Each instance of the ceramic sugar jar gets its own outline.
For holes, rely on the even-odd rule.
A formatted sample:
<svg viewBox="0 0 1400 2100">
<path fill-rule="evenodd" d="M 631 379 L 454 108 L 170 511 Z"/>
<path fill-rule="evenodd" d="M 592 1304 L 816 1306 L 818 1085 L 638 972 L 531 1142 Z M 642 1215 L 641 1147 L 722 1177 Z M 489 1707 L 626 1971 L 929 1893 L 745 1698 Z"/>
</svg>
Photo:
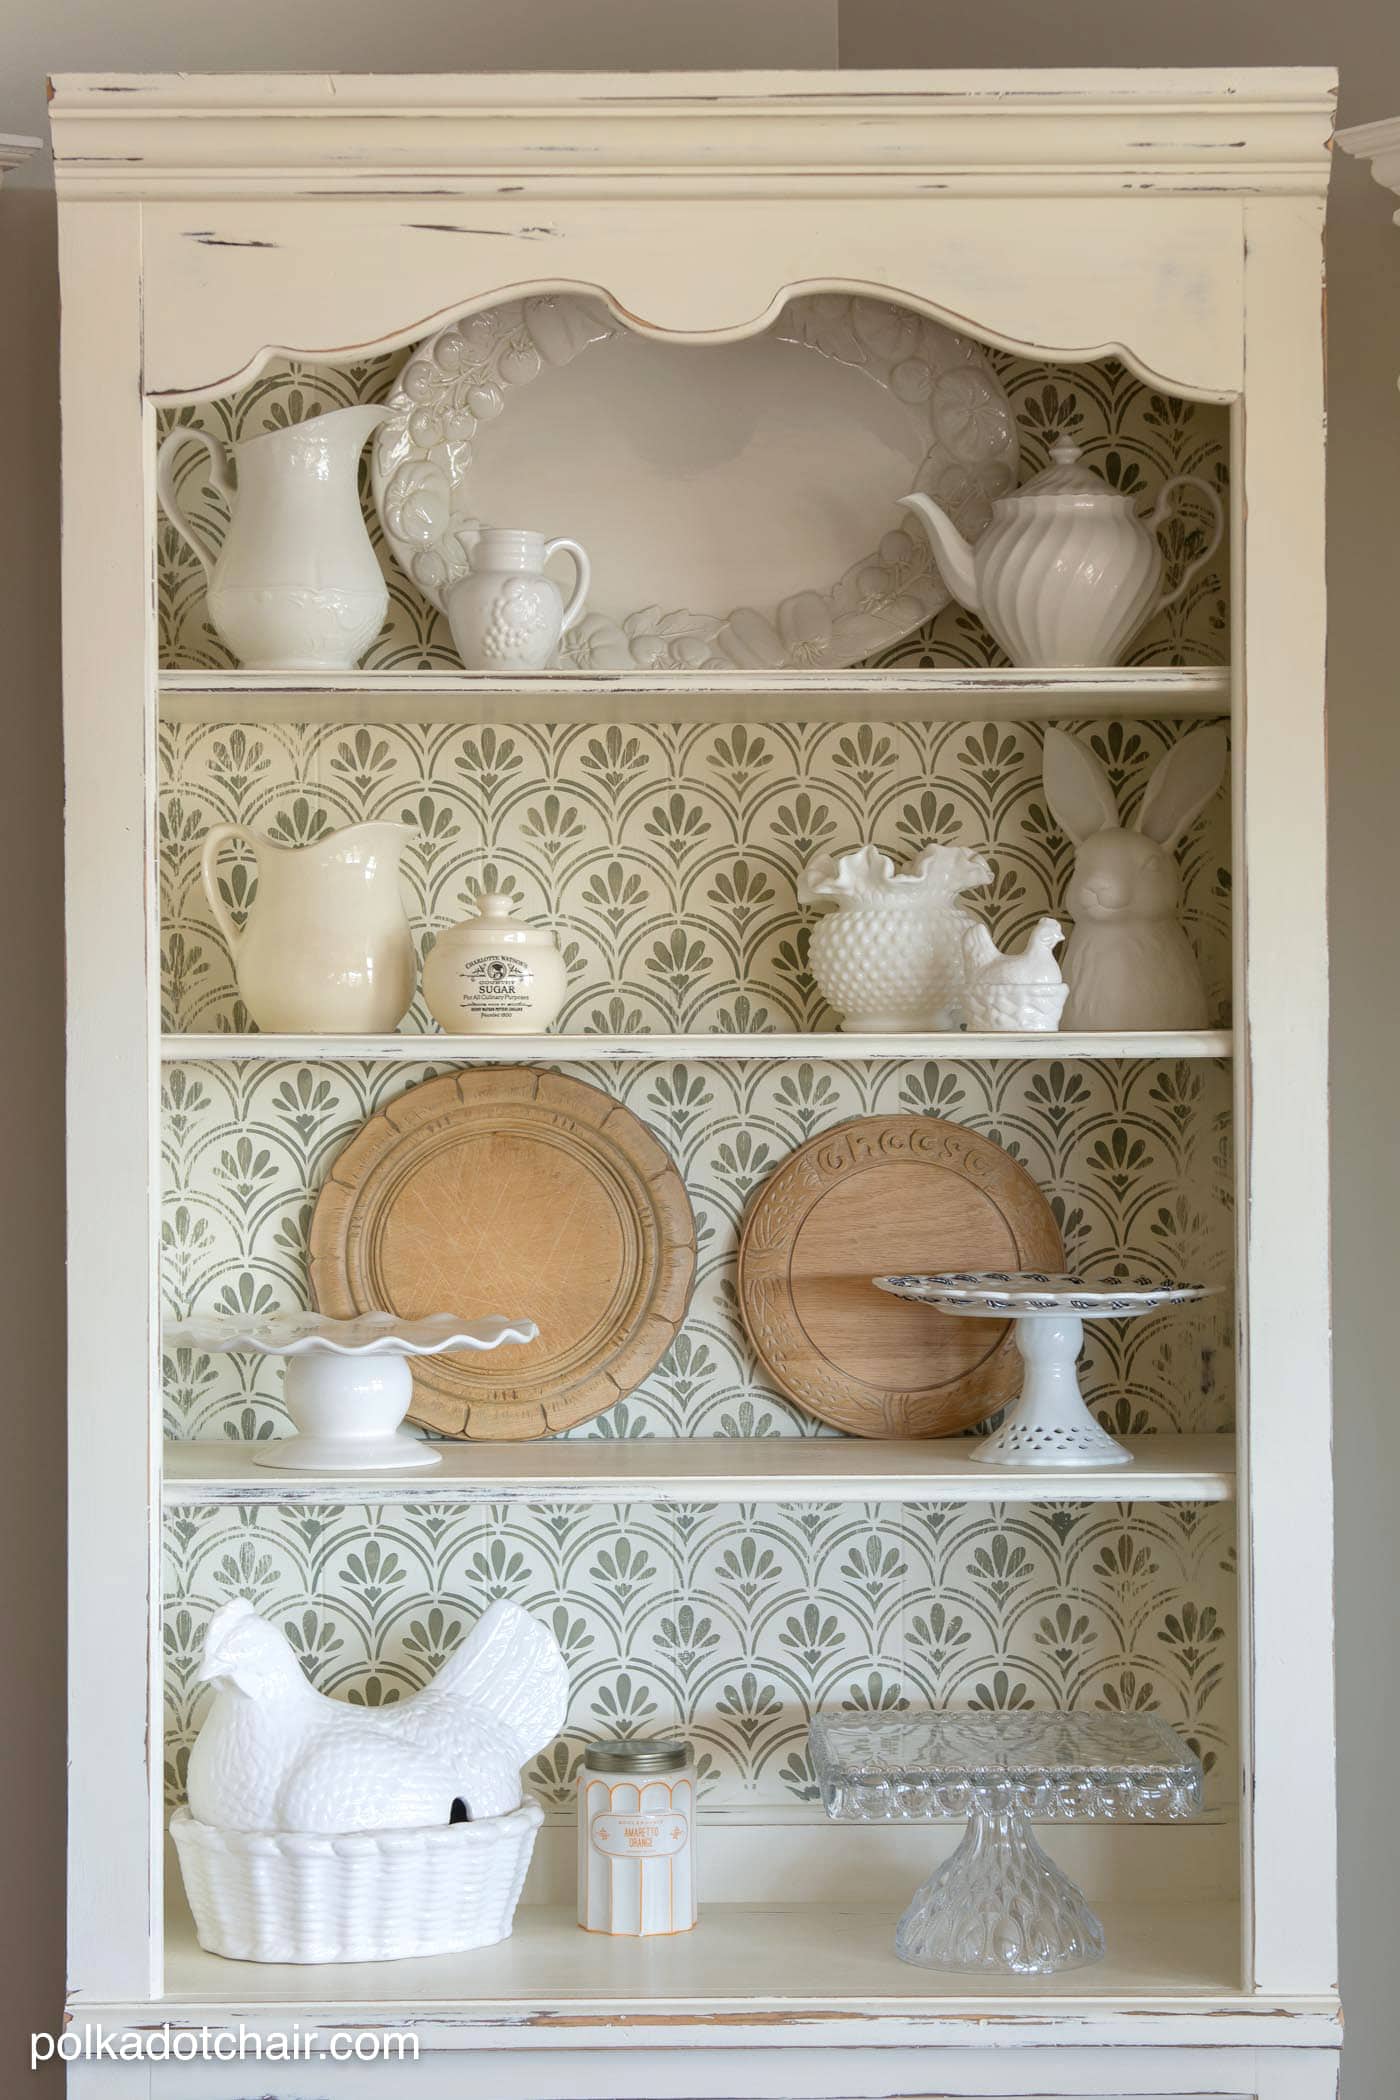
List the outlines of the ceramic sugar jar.
<svg viewBox="0 0 1400 2100">
<path fill-rule="evenodd" d="M 583 612 L 591 575 L 588 557 L 578 543 L 565 537 L 548 540 L 540 532 L 483 526 L 471 542 L 471 571 L 449 589 L 445 602 L 454 644 L 465 668 L 507 674 L 540 670 L 551 664 L 562 635 L 571 630 Z M 575 588 L 567 603 L 545 566 L 556 552 L 568 552 L 576 571 Z"/>
<path fill-rule="evenodd" d="M 800 903 L 834 902 L 838 909 L 813 931 L 808 957 L 820 991 L 842 1017 L 845 1031 L 865 1033 L 904 1032 L 951 1027 L 958 1017 L 963 968 L 962 937 L 973 918 L 958 901 L 962 892 L 991 880 L 990 864 L 964 847 L 931 846 L 904 871 L 896 874 L 891 857 L 868 845 L 837 859 L 823 854 L 809 866 L 798 885 Z"/>
<path fill-rule="evenodd" d="M 510 919 L 518 900 L 503 892 L 487 892 L 480 897 L 478 916 L 441 932 L 423 965 L 423 993 L 430 1011 L 446 1033 L 473 1034 L 543 1033 L 558 1015 L 566 988 L 566 968 L 553 936 L 543 928 Z"/>
<path fill-rule="evenodd" d="M 994 505 L 991 524 L 973 548 L 938 505 L 921 492 L 902 499 L 926 527 L 944 580 L 956 599 L 982 618 L 1014 666 L 1085 667 L 1114 665 L 1147 617 L 1180 597 L 1190 579 L 1213 555 L 1223 533 L 1224 513 L 1217 492 L 1197 476 L 1179 475 L 1166 482 L 1149 517 L 1138 518 L 1132 496 L 1117 491 L 1083 464 L 1078 446 L 1063 438 L 1051 447 L 1052 466 Z M 1194 488 L 1212 512 L 1213 524 L 1205 549 L 1186 565 L 1174 590 L 1159 595 L 1164 559 L 1156 536 L 1168 517 L 1177 490 Z"/>
</svg>

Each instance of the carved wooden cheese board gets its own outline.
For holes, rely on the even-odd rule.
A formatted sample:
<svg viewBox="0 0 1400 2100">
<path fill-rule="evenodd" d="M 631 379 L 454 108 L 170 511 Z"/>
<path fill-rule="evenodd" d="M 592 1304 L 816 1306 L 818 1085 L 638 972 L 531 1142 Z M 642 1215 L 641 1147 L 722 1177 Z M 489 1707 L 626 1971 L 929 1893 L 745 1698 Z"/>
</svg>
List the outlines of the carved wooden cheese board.
<svg viewBox="0 0 1400 2100">
<path fill-rule="evenodd" d="M 821 1421 L 853 1434 L 872 1437 L 940 1436 L 966 1429 L 1005 1405 L 1019 1391 L 1020 1365 L 1010 1321 L 945 1319 L 876 1290 L 871 1279 L 879 1274 L 952 1268 L 1059 1269 L 1064 1263 L 1061 1237 L 1049 1200 L 1030 1174 L 993 1141 L 950 1121 L 913 1115 L 859 1117 L 811 1138 L 784 1161 L 750 1202 L 741 1239 L 737 1286 L 741 1315 L 762 1367 L 778 1388 Z"/>
<path fill-rule="evenodd" d="M 631 1111 L 594 1086 L 529 1067 L 501 1067 L 446 1075 L 411 1088 L 370 1119 L 339 1155 L 317 1203 L 310 1233 L 312 1288 L 319 1309 L 340 1317 L 382 1308 L 413 1319 L 435 1312 L 498 1312 L 536 1320 L 540 1338 L 501 1359 L 453 1355 L 416 1360 L 410 1420 L 450 1435 L 482 1439 L 533 1438 L 571 1426 L 601 1412 L 640 1383 L 674 1340 L 688 1303 L 695 1270 L 695 1220 L 671 1157 Z"/>
</svg>

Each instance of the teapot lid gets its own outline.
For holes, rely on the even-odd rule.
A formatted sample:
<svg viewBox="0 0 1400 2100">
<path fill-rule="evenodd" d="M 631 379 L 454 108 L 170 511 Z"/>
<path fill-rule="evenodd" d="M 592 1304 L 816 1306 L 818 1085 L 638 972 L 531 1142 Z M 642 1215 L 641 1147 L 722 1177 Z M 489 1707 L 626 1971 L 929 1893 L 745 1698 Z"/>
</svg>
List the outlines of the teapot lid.
<svg viewBox="0 0 1400 2100">
<path fill-rule="evenodd" d="M 1014 491 L 1016 497 L 1031 494 L 1085 496 L 1121 500 L 1103 479 L 1089 468 L 1079 464 L 1082 458 L 1081 449 L 1068 436 L 1060 436 L 1050 448 L 1052 465 Z"/>
</svg>

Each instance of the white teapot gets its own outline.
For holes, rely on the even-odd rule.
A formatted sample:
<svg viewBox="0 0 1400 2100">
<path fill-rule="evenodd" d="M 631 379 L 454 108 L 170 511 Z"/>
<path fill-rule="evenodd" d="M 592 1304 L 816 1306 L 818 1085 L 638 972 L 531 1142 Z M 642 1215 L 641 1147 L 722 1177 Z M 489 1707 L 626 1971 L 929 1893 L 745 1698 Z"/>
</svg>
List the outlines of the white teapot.
<svg viewBox="0 0 1400 2100">
<path fill-rule="evenodd" d="M 920 492 L 901 500 L 924 523 L 941 573 L 956 600 L 980 616 L 1014 665 L 1025 667 L 1113 666 L 1149 614 L 1171 604 L 1217 548 L 1224 530 L 1224 512 L 1217 492 L 1197 476 L 1179 475 L 1166 482 L 1148 519 L 1138 518 L 1131 496 L 1117 492 L 1080 462 L 1080 448 L 1064 437 L 1050 448 L 1054 465 L 993 505 L 991 523 L 973 549 L 938 504 Z M 1157 537 L 1177 490 L 1197 488 L 1213 511 L 1214 525 L 1206 549 L 1188 564 L 1174 590 L 1159 596 L 1163 559 Z"/>
</svg>

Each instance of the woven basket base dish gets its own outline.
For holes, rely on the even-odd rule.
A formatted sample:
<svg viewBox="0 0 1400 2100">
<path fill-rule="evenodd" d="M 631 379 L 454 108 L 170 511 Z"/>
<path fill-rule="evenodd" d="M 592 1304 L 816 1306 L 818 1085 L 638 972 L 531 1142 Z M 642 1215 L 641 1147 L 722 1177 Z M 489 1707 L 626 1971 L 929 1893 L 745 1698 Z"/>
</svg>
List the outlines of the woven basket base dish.
<svg viewBox="0 0 1400 2100">
<path fill-rule="evenodd" d="M 529 1798 L 508 1814 L 474 1823 L 332 1836 L 226 1831 L 196 1821 L 183 1806 L 172 1815 L 171 1826 L 199 1944 L 208 1953 L 239 1961 L 310 1964 L 377 1961 L 468 1951 L 508 1937 L 544 1811 Z"/>
</svg>

